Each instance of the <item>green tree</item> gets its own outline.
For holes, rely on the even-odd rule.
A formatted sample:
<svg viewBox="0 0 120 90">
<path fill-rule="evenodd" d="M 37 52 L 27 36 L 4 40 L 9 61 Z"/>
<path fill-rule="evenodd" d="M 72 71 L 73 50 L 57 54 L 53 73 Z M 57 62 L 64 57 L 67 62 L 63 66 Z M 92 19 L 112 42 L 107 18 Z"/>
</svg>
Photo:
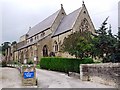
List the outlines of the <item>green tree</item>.
<svg viewBox="0 0 120 90">
<path fill-rule="evenodd" d="M 10 42 L 5 42 L 1 44 L 2 48 L 2 54 L 5 55 L 5 50 L 10 47 Z"/>
<path fill-rule="evenodd" d="M 107 17 L 104 22 L 103 22 L 101 26 L 97 31 L 97 35 L 98 36 L 94 37 L 93 42 L 94 46 L 93 55 L 96 57 L 102 58 L 103 60 L 103 62 L 111 62 L 113 58 L 115 50 L 115 46 L 117 39 L 113 36 L 111 30 L 112 32 L 111 28 L 111 24 L 108 30 L 107 26 L 106 28 L 107 23 L 108 17 Z"/>
<path fill-rule="evenodd" d="M 97 36 L 93 39 L 94 47 L 95 52 L 93 52 L 94 56 L 96 56 L 100 58 L 106 58 L 104 57 L 107 52 L 108 48 L 107 45 L 108 47 L 108 43 L 107 39 L 108 41 L 107 32 L 107 28 L 106 27 L 108 18 L 108 16 L 102 24 L 101 26 L 97 31 L 96 29 Z"/>
<path fill-rule="evenodd" d="M 14 41 L 10 44 L 13 45 L 18 44 L 16 43 L 18 42 Z"/>
<path fill-rule="evenodd" d="M 120 28 L 118 28 L 118 32 L 117 39 L 115 47 L 114 56 L 115 60 L 114 58 L 114 62 L 120 62 Z"/>
<path fill-rule="evenodd" d="M 94 36 L 91 43 L 93 44 L 92 51 L 91 49 L 91 53 L 92 59 L 94 57 L 95 58 L 99 57 L 100 59 L 101 51 L 99 48 L 99 40 L 98 36 L 94 35 Z"/>
<path fill-rule="evenodd" d="M 114 55 L 116 51 L 115 48 L 116 48 L 116 44 L 117 40 L 114 35 L 113 35 L 111 31 L 112 31 L 111 26 L 110 24 L 109 28 L 107 38 L 108 36 L 108 42 L 107 40 L 108 44 L 108 45 L 107 58 L 106 56 L 107 60 L 108 61 L 113 62 L 115 59 L 115 55 Z"/>
<path fill-rule="evenodd" d="M 81 58 L 90 56 L 91 49 L 93 46 L 92 42 L 91 44 L 92 37 L 90 32 L 76 32 L 70 35 L 66 38 L 64 39 L 62 47 L 62 51 L 67 52 L 71 55 L 75 55 L 76 58 L 80 58 L 83 59 Z"/>
</svg>

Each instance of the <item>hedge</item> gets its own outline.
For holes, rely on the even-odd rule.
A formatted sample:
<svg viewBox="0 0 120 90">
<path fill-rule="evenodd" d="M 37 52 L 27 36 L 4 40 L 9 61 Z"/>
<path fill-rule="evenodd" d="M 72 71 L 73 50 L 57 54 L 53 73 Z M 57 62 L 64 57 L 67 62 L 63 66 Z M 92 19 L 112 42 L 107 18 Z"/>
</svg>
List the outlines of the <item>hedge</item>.
<svg viewBox="0 0 120 90">
<path fill-rule="evenodd" d="M 40 64 L 40 68 L 50 70 L 63 72 L 67 73 L 70 72 L 74 72 L 79 73 L 79 65 L 82 64 L 89 64 L 93 63 L 93 59 L 89 58 L 85 58 L 81 60 L 82 59 L 69 58 L 65 58 L 51 57 L 43 57 L 42 59 L 41 57 Z"/>
</svg>

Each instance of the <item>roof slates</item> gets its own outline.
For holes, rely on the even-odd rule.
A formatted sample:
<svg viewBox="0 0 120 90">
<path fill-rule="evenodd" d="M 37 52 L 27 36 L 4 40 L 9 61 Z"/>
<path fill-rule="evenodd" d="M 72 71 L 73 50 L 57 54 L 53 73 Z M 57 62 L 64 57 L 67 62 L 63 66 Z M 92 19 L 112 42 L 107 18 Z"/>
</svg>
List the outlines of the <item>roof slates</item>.
<svg viewBox="0 0 120 90">
<path fill-rule="evenodd" d="M 30 29 L 27 34 L 29 35 L 28 38 L 32 37 L 33 36 L 38 33 L 43 31 L 46 30 L 46 29 L 51 27 L 55 20 L 60 11 L 59 9 L 58 11 L 53 14 L 41 22 Z"/>
<path fill-rule="evenodd" d="M 81 10 L 81 8 L 78 9 L 69 14 L 65 16 L 57 29 L 53 35 L 54 36 L 55 36 L 68 31 L 72 29 L 74 24 L 75 24 L 76 21 L 79 14 Z"/>
</svg>

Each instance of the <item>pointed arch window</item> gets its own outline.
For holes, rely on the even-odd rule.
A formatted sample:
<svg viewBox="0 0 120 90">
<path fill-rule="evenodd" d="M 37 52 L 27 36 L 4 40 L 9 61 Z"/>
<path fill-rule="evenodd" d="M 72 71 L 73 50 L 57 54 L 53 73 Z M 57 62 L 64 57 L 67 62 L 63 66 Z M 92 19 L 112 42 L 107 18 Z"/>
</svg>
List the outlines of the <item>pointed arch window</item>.
<svg viewBox="0 0 120 90">
<path fill-rule="evenodd" d="M 39 35 L 37 35 L 37 39 L 39 39 Z"/>
<path fill-rule="evenodd" d="M 45 36 L 45 31 L 44 31 L 42 32 L 41 33 L 41 37 Z"/>
<path fill-rule="evenodd" d="M 31 37 L 30 40 L 31 43 L 33 41 L 33 37 Z"/>
<path fill-rule="evenodd" d="M 86 11 L 82 12 L 85 14 L 86 14 Z"/>
<path fill-rule="evenodd" d="M 49 46 L 45 45 L 43 47 L 43 56 L 46 57 L 48 56 L 48 47 Z"/>
<path fill-rule="evenodd" d="M 33 49 L 31 45 L 30 49 L 31 57 L 33 56 Z"/>
<path fill-rule="evenodd" d="M 54 45 L 54 51 L 57 52 L 58 50 L 58 44 L 55 40 Z"/>
</svg>

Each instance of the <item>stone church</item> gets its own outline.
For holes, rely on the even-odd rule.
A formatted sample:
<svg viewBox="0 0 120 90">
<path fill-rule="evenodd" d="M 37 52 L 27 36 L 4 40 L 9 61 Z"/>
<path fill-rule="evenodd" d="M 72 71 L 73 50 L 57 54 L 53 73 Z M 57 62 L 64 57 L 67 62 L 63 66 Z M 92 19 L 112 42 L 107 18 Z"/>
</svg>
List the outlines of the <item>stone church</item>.
<svg viewBox="0 0 120 90">
<path fill-rule="evenodd" d="M 20 37 L 20 41 L 17 43 L 11 46 L 12 47 L 8 50 L 7 51 L 7 59 L 12 60 L 16 60 L 19 62 L 23 63 L 25 59 L 28 60 L 34 60 L 35 57 L 37 61 L 39 61 L 41 57 L 51 56 L 68 57 L 72 57 L 74 56 L 70 56 L 66 51 L 66 53 L 62 53 L 60 48 L 63 42 L 64 38 L 73 33 L 77 31 L 90 31 L 94 34 L 95 29 L 91 19 L 84 3 L 83 1 L 82 7 L 81 7 L 67 15 L 64 9 L 62 4 L 61 3 L 61 8 L 57 11 L 39 23 L 33 27 L 29 27 L 29 31 L 24 35 Z M 8 53 L 9 52 L 11 53 Z"/>
</svg>

